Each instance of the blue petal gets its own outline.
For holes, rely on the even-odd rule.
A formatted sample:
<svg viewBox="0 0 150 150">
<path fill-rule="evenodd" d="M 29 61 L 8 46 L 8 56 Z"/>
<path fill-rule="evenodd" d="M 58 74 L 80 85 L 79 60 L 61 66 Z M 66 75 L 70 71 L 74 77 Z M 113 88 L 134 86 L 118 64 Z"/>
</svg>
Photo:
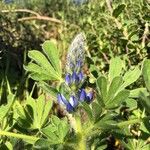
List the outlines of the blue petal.
<svg viewBox="0 0 150 150">
<path fill-rule="evenodd" d="M 73 112 L 74 111 L 74 107 L 72 107 L 72 106 L 69 102 L 66 106 L 66 110 L 69 112 Z"/>
<path fill-rule="evenodd" d="M 78 100 L 74 97 L 76 96 L 71 96 L 69 100 L 69 102 L 72 106 L 73 107 L 75 108 L 78 104 Z"/>
<path fill-rule="evenodd" d="M 78 60 L 76 64 L 77 67 L 80 68 L 82 67 L 82 61 L 80 60 Z"/>
<path fill-rule="evenodd" d="M 65 78 L 65 81 L 67 85 L 71 84 L 71 75 L 69 74 L 67 74 Z"/>
<path fill-rule="evenodd" d="M 83 79 L 83 73 L 81 71 L 78 75 L 79 81 L 82 81 Z"/>
<path fill-rule="evenodd" d="M 80 95 L 79 99 L 81 102 L 85 101 L 86 97 L 86 93 L 84 89 L 82 89 Z"/>
<path fill-rule="evenodd" d="M 93 98 L 93 92 L 89 92 L 87 95 L 86 101 L 89 102 L 91 102 Z"/>
<path fill-rule="evenodd" d="M 73 83 L 77 83 L 79 80 L 78 76 L 77 76 L 76 72 L 73 72 L 72 77 L 72 79 Z"/>
<path fill-rule="evenodd" d="M 69 103 L 66 99 L 62 94 L 58 94 L 57 97 L 58 103 L 63 105 L 67 105 Z"/>
</svg>

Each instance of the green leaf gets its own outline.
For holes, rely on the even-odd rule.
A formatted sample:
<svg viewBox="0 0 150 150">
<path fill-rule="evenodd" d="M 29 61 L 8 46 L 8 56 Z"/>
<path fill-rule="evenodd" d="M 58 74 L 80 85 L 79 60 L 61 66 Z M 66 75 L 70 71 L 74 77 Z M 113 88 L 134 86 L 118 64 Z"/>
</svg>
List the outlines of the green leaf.
<svg viewBox="0 0 150 150">
<path fill-rule="evenodd" d="M 56 126 L 52 124 L 50 124 L 50 125 L 42 129 L 42 133 L 46 135 L 49 140 L 49 141 L 53 142 L 51 141 L 55 141 L 55 143 L 60 143 L 63 141 L 60 142 L 60 140 L 58 136 L 57 135 L 58 126 Z"/>
<path fill-rule="evenodd" d="M 97 92 L 96 95 L 96 100 L 99 104 L 101 107 L 105 107 L 105 106 L 104 102 L 101 97 Z"/>
<path fill-rule="evenodd" d="M 60 74 L 61 77 L 61 67 L 59 57 L 59 52 L 55 44 L 51 41 L 45 41 L 42 46 L 44 53 L 46 54 L 55 70 Z"/>
<path fill-rule="evenodd" d="M 0 123 L 4 117 L 6 117 L 12 106 L 14 102 L 15 98 L 16 97 L 12 94 L 11 93 L 8 97 L 8 103 L 5 105 L 1 105 L 0 108 Z"/>
<path fill-rule="evenodd" d="M 125 4 L 121 4 L 117 6 L 113 11 L 112 15 L 116 18 L 122 13 L 125 8 L 126 5 Z"/>
<path fill-rule="evenodd" d="M 106 101 L 107 91 L 107 80 L 104 76 L 100 76 L 97 80 L 96 83 L 98 90 L 99 93 L 103 101 Z"/>
<path fill-rule="evenodd" d="M 26 124 L 26 128 L 33 129 L 38 129 L 40 130 L 46 123 L 48 119 L 49 114 L 52 106 L 52 100 L 47 100 L 46 102 L 45 97 L 44 95 L 41 95 L 37 98 L 39 99 L 34 99 L 30 97 L 27 98 L 29 99 L 27 99 L 25 108 L 24 108 L 18 103 L 15 104 L 17 105 L 16 107 L 18 111 L 19 117 L 19 124 L 24 128 L 25 123 Z"/>
<path fill-rule="evenodd" d="M 52 87 L 45 82 L 41 82 L 37 84 L 42 88 L 42 89 L 50 94 L 50 97 L 54 98 L 53 99 L 53 100 L 57 100 L 56 99 L 58 92 L 58 90 L 57 89 Z"/>
<path fill-rule="evenodd" d="M 57 117 L 56 116 L 52 116 L 51 120 L 51 124 L 41 130 L 43 134 L 45 134 L 46 135 L 48 139 L 50 144 L 59 144 L 63 143 L 64 139 L 66 136 L 69 130 L 69 126 L 67 122 L 67 120 L 61 120 Z"/>
<path fill-rule="evenodd" d="M 44 109 L 41 120 L 41 127 L 42 125 L 43 127 L 46 122 L 49 116 L 50 111 L 52 107 L 52 103 L 53 105 L 52 100 L 48 100 L 45 105 Z"/>
<path fill-rule="evenodd" d="M 42 138 L 38 140 L 37 140 L 34 145 L 34 148 L 42 150 L 48 150 L 48 149 L 50 145 L 51 144 L 49 140 Z"/>
<path fill-rule="evenodd" d="M 109 101 L 114 98 L 114 97 L 117 93 L 118 90 L 122 83 L 123 82 L 121 77 L 114 77 L 109 87 L 109 89 L 107 95 L 107 101 Z"/>
<path fill-rule="evenodd" d="M 110 129 L 117 128 L 116 125 L 116 121 L 114 119 L 115 116 L 114 113 L 108 113 L 104 115 L 98 120 L 100 121 L 96 122 L 96 125 L 95 123 L 94 128 L 106 129 Z"/>
<path fill-rule="evenodd" d="M 61 78 L 61 76 L 57 73 L 59 72 L 56 72 L 45 56 L 40 52 L 36 50 L 31 50 L 33 51 L 29 51 L 28 56 L 33 60 L 42 68 L 40 73 L 39 74 L 41 73 L 42 75 L 42 69 L 45 73 L 45 70 L 53 80 L 55 79 L 56 80 L 60 80 Z"/>
<path fill-rule="evenodd" d="M 147 112 L 150 114 L 150 97 L 145 96 L 144 93 L 140 93 L 140 95 L 141 99 L 139 101 L 140 103 L 146 111 Z"/>
<path fill-rule="evenodd" d="M 126 99 L 125 103 L 126 101 L 126 106 L 130 108 L 130 110 L 136 109 L 137 107 L 137 101 L 134 99 L 129 98 L 127 99 Z"/>
<path fill-rule="evenodd" d="M 49 113 L 52 107 L 52 100 L 49 100 L 45 101 L 45 98 L 42 96 L 41 95 L 38 99 L 37 104 L 37 115 L 39 116 L 37 116 L 40 122 L 40 126 L 41 128 L 44 124 L 44 122 L 45 124 L 48 118 Z"/>
<path fill-rule="evenodd" d="M 113 78 L 117 76 L 120 76 L 122 69 L 124 66 L 124 61 L 119 58 L 120 57 L 114 57 L 116 58 L 112 58 L 110 61 L 109 71 L 108 78 L 109 76 L 109 81 L 112 81 Z"/>
<path fill-rule="evenodd" d="M 37 128 L 42 128 L 42 127 L 48 118 L 48 116 L 52 106 L 52 100 L 49 100 L 46 102 L 44 95 L 42 95 L 35 101 L 36 103 L 34 109 L 33 107 L 34 111 L 34 115 L 35 113 L 34 117 L 36 117 L 33 119 L 37 120 L 34 125 L 35 126 L 39 127 Z"/>
<path fill-rule="evenodd" d="M 91 121 L 93 120 L 93 117 L 92 110 L 89 105 L 90 104 L 88 104 L 85 102 L 83 102 L 82 105 L 84 109 L 87 113 L 88 116 Z"/>
<path fill-rule="evenodd" d="M 141 73 L 141 71 L 137 65 L 134 69 L 135 70 L 130 70 L 126 72 L 123 78 L 124 83 L 122 85 L 120 89 L 121 90 L 133 83 L 140 77 Z"/>
<path fill-rule="evenodd" d="M 44 80 L 55 80 L 55 78 L 54 78 L 50 76 L 50 77 L 44 74 L 41 74 L 32 72 L 32 73 L 29 74 L 29 77 L 36 81 L 40 81 L 40 82 Z"/>
<path fill-rule="evenodd" d="M 142 71 L 145 83 L 148 90 L 150 93 L 150 60 L 146 59 L 144 62 Z"/>
<path fill-rule="evenodd" d="M 128 97 L 133 98 L 139 98 L 141 93 L 144 93 L 145 96 L 148 96 L 149 94 L 146 88 L 136 88 L 138 89 L 130 90 L 130 96 Z"/>
<path fill-rule="evenodd" d="M 131 41 L 138 41 L 139 40 L 139 36 L 138 35 L 134 35 L 131 37 Z"/>
<path fill-rule="evenodd" d="M 119 105 L 127 99 L 130 93 L 128 90 L 123 90 L 119 92 L 114 98 L 115 99 L 110 100 L 109 103 L 106 104 L 106 108 L 109 108 L 110 109 L 118 107 Z"/>
<path fill-rule="evenodd" d="M 7 146 L 8 150 L 13 150 L 13 145 L 8 141 L 6 141 L 5 145 Z"/>
<path fill-rule="evenodd" d="M 92 111 L 93 117 L 95 118 L 95 122 L 98 118 L 100 118 L 102 112 L 102 108 L 98 103 L 94 102 L 92 102 Z"/>
<path fill-rule="evenodd" d="M 32 79 L 40 81 L 43 80 L 55 79 L 56 78 L 52 78 L 52 76 L 48 73 L 50 72 L 48 72 L 38 65 L 33 63 L 29 63 L 28 66 L 24 66 L 25 70 L 28 70 L 26 71 L 31 72 L 30 76 Z"/>
</svg>

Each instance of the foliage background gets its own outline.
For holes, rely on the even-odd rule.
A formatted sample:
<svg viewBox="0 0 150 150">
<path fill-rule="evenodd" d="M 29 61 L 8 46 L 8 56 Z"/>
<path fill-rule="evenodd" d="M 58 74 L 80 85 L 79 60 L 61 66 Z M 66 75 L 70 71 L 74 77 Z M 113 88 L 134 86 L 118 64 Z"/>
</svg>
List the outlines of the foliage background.
<svg viewBox="0 0 150 150">
<path fill-rule="evenodd" d="M 150 57 L 150 36 L 149 31 L 150 23 L 149 25 L 150 17 L 150 4 L 149 0 L 120 0 L 118 3 L 118 0 L 94 0 L 80 4 L 77 4 L 72 1 L 66 0 L 27 0 L 25 1 L 15 0 L 7 4 L 3 1 L 0 1 L 0 56 L 0 76 L 1 88 L 0 92 L 1 96 L 0 100 L 0 104 L 6 104 L 8 100 L 8 96 L 10 93 L 7 82 L 8 82 L 12 93 L 16 95 L 20 101 L 26 99 L 26 95 L 31 92 L 33 98 L 37 98 L 42 89 L 36 86 L 32 94 L 32 89 L 35 81 L 28 77 L 28 73 L 23 69 L 23 64 L 27 65 L 30 59 L 27 55 L 28 52 L 33 49 L 42 51 L 41 44 L 46 40 L 52 39 L 56 43 L 60 53 L 60 57 L 62 61 L 62 69 L 64 69 L 66 55 L 70 42 L 77 33 L 82 32 L 86 34 L 87 41 L 86 64 L 83 71 L 89 76 L 88 87 L 95 87 L 95 80 L 102 74 L 108 75 L 109 66 L 111 58 L 118 56 L 125 61 L 123 74 L 129 69 L 133 68 L 138 65 L 140 68 L 143 64 L 143 60 Z M 51 18 L 56 18 L 59 22 L 34 19 L 36 20 L 18 20 L 22 18 L 36 16 L 32 12 L 14 11 L 19 9 L 28 9 L 37 13 L 41 16 L 47 16 Z M 146 87 L 142 77 L 140 77 L 136 82 L 128 87 L 128 89 L 133 89 Z M 58 84 L 50 81 L 49 84 L 52 85 Z"/>
</svg>

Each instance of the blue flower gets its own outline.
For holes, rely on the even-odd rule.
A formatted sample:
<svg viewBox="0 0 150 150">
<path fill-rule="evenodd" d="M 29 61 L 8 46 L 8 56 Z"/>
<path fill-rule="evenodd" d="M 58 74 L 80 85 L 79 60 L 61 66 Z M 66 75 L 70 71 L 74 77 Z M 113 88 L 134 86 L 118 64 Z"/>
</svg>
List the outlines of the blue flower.
<svg viewBox="0 0 150 150">
<path fill-rule="evenodd" d="M 80 95 L 79 98 L 79 99 L 81 102 L 85 101 L 86 97 L 86 93 L 84 89 L 82 89 L 79 95 Z"/>
<path fill-rule="evenodd" d="M 84 102 L 90 103 L 92 101 L 93 97 L 93 92 L 86 93 L 84 89 L 81 89 L 79 92 L 79 99 L 81 102 L 86 101 Z"/>
<path fill-rule="evenodd" d="M 57 99 L 58 99 L 58 103 L 64 106 L 68 112 L 73 112 L 77 108 L 78 104 L 84 102 L 89 103 L 92 101 L 93 97 L 93 92 L 87 93 L 86 93 L 84 89 L 80 89 L 82 84 L 84 80 L 84 76 L 81 70 L 84 64 L 85 50 L 85 37 L 83 33 L 81 33 L 77 35 L 71 44 L 67 56 L 66 69 L 67 73 L 65 77 L 65 84 L 63 91 L 64 89 L 64 93 L 68 93 L 67 98 L 68 96 L 71 98 L 67 99 L 63 94 L 58 94 Z M 69 94 L 70 93 L 72 94 Z"/>
<path fill-rule="evenodd" d="M 90 103 L 92 101 L 93 97 L 93 92 L 89 92 L 88 94 L 87 92 L 86 101 L 88 103 Z"/>
<path fill-rule="evenodd" d="M 78 105 L 78 101 L 75 96 L 71 96 L 69 100 L 69 102 L 74 108 Z"/>
<path fill-rule="evenodd" d="M 79 72 L 78 74 L 75 72 L 74 71 L 72 75 L 68 73 L 66 74 L 65 79 L 65 83 L 70 86 L 72 85 L 70 84 L 74 84 L 78 85 L 83 82 L 83 79 L 84 77 L 82 72 Z"/>
<path fill-rule="evenodd" d="M 13 0 L 4 0 L 5 3 L 8 4 L 13 2 Z"/>
<path fill-rule="evenodd" d="M 88 1 L 86 0 L 73 0 L 73 2 L 77 5 L 81 5 L 86 2 Z"/>
<path fill-rule="evenodd" d="M 83 81 L 83 79 L 84 77 L 82 72 L 79 72 L 78 77 L 79 77 L 79 81 Z"/>
<path fill-rule="evenodd" d="M 74 83 L 78 84 L 79 80 L 79 78 L 77 74 L 75 73 L 77 72 L 73 72 L 72 77 L 72 83 Z"/>
<path fill-rule="evenodd" d="M 67 100 L 62 94 L 58 94 L 57 97 L 58 103 L 66 107 L 66 110 L 69 112 L 73 112 L 77 106 L 78 104 L 78 102 L 76 98 L 74 97 L 76 96 L 71 96 L 68 102 Z"/>
<path fill-rule="evenodd" d="M 65 81 L 66 84 L 69 85 L 71 84 L 71 75 L 70 74 L 66 74 Z"/>
<path fill-rule="evenodd" d="M 58 103 L 62 105 L 67 105 L 68 103 L 68 102 L 65 97 L 61 94 L 58 94 L 57 97 Z"/>
</svg>

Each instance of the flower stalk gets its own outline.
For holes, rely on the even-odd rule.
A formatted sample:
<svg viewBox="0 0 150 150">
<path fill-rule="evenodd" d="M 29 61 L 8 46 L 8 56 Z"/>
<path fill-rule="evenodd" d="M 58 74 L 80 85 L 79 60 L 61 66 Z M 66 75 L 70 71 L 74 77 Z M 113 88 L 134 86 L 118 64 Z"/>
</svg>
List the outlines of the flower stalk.
<svg viewBox="0 0 150 150">
<path fill-rule="evenodd" d="M 76 124 L 75 128 L 75 132 L 77 133 L 79 139 L 78 142 L 79 140 L 78 145 L 78 149 L 82 150 L 86 150 L 86 136 L 83 131 L 80 117 L 76 115 L 75 118 Z"/>
</svg>

